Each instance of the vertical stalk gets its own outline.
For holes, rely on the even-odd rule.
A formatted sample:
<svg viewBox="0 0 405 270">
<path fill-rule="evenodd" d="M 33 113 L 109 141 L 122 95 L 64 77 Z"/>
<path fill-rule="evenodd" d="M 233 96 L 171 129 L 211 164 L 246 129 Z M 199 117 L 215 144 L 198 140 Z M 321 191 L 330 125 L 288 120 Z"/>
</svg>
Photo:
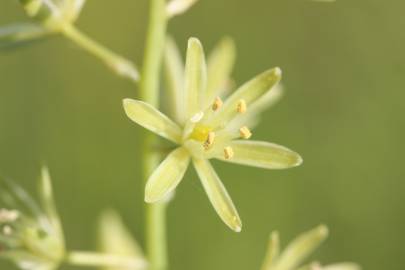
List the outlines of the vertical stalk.
<svg viewBox="0 0 405 270">
<path fill-rule="evenodd" d="M 150 5 L 149 24 L 147 34 L 144 58 L 140 84 L 140 96 L 142 100 L 158 108 L 159 104 L 159 97 L 160 75 L 164 46 L 166 35 L 167 20 L 166 9 L 166 0 L 150 0 Z M 160 203 L 146 204 L 146 250 L 150 266 L 150 270 L 166 270 L 167 264 L 166 221 L 166 202 Z M 148 132 L 144 136 L 143 149 L 143 167 L 144 179 L 147 179 L 158 164 L 160 158 L 158 153 L 152 151 L 153 147 L 156 142 L 156 137 Z"/>
</svg>

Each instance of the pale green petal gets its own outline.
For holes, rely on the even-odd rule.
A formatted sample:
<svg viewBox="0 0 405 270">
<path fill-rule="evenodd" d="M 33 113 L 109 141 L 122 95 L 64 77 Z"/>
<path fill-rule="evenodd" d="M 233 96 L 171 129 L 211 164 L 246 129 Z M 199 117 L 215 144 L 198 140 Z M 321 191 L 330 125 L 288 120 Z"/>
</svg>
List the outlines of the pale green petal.
<svg viewBox="0 0 405 270">
<path fill-rule="evenodd" d="M 234 133 L 238 131 L 240 127 L 245 126 L 249 127 L 251 129 L 255 128 L 260 121 L 261 115 L 264 111 L 270 108 L 274 105 L 279 102 L 279 100 L 283 97 L 284 91 L 284 87 L 279 83 L 274 87 L 255 102 L 248 108 L 248 112 L 243 114 L 238 114 L 226 127 L 227 130 Z"/>
<path fill-rule="evenodd" d="M 249 107 L 249 113 L 259 114 L 268 109 L 280 101 L 284 94 L 284 88 L 282 84 L 278 82 L 278 84 L 274 86 L 266 93 Z"/>
<path fill-rule="evenodd" d="M 175 16 L 179 15 L 185 12 L 195 4 L 198 0 L 171 0 L 167 5 L 167 13 L 169 18 Z"/>
<path fill-rule="evenodd" d="M 301 264 L 303 260 L 313 253 L 328 236 L 328 230 L 326 226 L 321 225 L 316 228 L 305 233 L 299 236 L 291 242 L 280 256 L 276 263 L 272 269 L 277 270 L 290 270 L 294 269 Z"/>
<path fill-rule="evenodd" d="M 62 9 L 64 16 L 65 20 L 69 22 L 73 22 L 76 21 L 80 14 L 86 1 L 87 0 L 64 0 Z"/>
<path fill-rule="evenodd" d="M 0 258 L 3 259 L 7 259 L 16 264 L 16 265 L 20 269 L 27 270 L 25 269 L 34 270 L 53 270 L 57 268 L 57 265 L 53 264 L 48 261 L 44 259 L 22 250 L 18 250 L 12 249 L 13 250 L 3 251 L 0 254 Z"/>
<path fill-rule="evenodd" d="M 47 167 L 43 167 L 41 173 L 39 184 L 39 195 L 41 200 L 42 206 L 47 217 L 52 225 L 53 230 L 55 230 L 56 235 L 59 241 L 61 241 L 61 245 L 64 246 L 64 235 L 61 221 L 58 213 L 56 208 L 56 204 L 54 199 L 52 185 L 50 176 L 49 171 Z"/>
<path fill-rule="evenodd" d="M 180 127 L 166 116 L 155 108 L 147 103 L 141 101 L 129 99 L 124 99 L 123 104 L 126 113 L 129 118 L 133 121 L 145 128 L 163 137 L 176 143 L 180 143 L 182 134 Z"/>
<path fill-rule="evenodd" d="M 183 106 L 185 107 L 185 113 L 183 116 L 183 122 L 190 118 L 198 112 L 201 111 L 202 104 L 201 104 L 204 99 L 206 87 L 206 81 L 207 75 L 205 59 L 203 48 L 199 40 L 195 38 L 190 38 L 188 42 L 185 73 L 185 86 L 183 98 L 184 100 Z"/>
<path fill-rule="evenodd" d="M 297 166 L 302 163 L 302 159 L 299 154 L 285 147 L 276 144 L 265 142 L 260 141 L 240 140 L 235 140 L 230 142 L 228 146 L 232 147 L 234 152 L 234 156 L 230 159 L 225 159 L 221 154 L 215 157 L 224 161 L 229 162 L 245 165 L 263 168 L 268 169 L 283 169 Z"/>
<path fill-rule="evenodd" d="M 338 263 L 325 266 L 322 267 L 321 270 L 361 270 L 361 267 L 358 265 L 354 263 L 346 262 L 342 262 L 344 263 Z"/>
<path fill-rule="evenodd" d="M 145 268 L 146 264 L 147 264 L 144 256 L 138 244 L 123 222 L 122 219 L 116 211 L 111 210 L 107 210 L 102 213 L 99 220 L 98 233 L 98 242 L 99 250 L 107 254 L 111 254 L 127 256 L 133 259 L 138 261 L 139 269 Z M 101 270 L 126 270 L 125 268 L 119 267 L 106 267 Z"/>
<path fill-rule="evenodd" d="M 190 156 L 187 150 L 183 147 L 179 147 L 171 152 L 161 164 L 154 171 L 147 181 L 145 195 L 145 202 L 151 203 L 159 201 L 165 198 L 169 193 L 175 189 L 182 179 L 187 169 L 190 160 Z"/>
<path fill-rule="evenodd" d="M 28 42 L 40 39 L 50 34 L 51 32 L 35 24 L 27 23 L 18 23 L 11 25 L 5 26 L 0 28 L 0 48 L 12 48 L 10 47 L 21 45 Z"/>
<path fill-rule="evenodd" d="M 169 37 L 166 42 L 165 54 L 164 59 L 164 71 L 167 91 L 167 95 L 168 103 L 171 115 L 176 122 L 181 122 L 181 109 L 183 106 L 182 102 L 183 100 L 184 78 L 184 64 L 179 50 L 174 40 Z"/>
<path fill-rule="evenodd" d="M 230 80 L 231 73 L 234 65 L 236 55 L 236 51 L 234 41 L 230 38 L 227 37 L 222 39 L 219 43 L 214 49 L 210 55 L 208 59 L 208 66 L 207 73 L 208 71 L 207 84 L 207 94 L 204 107 L 210 106 L 208 105 L 213 102 L 216 97 L 220 97 L 225 91 Z"/>
<path fill-rule="evenodd" d="M 242 224 L 236 209 L 230 197 L 221 181 L 215 171 L 207 159 L 193 159 L 194 166 L 206 192 L 214 208 L 222 220 L 227 225 L 236 232 L 241 232 Z"/>
<path fill-rule="evenodd" d="M 261 269 L 264 270 L 269 270 L 270 268 L 278 258 L 280 250 L 280 244 L 279 235 L 277 231 L 271 233 L 269 241 L 268 248 L 264 262 Z"/>
<path fill-rule="evenodd" d="M 239 101 L 243 99 L 246 103 L 249 111 L 249 106 L 255 102 L 265 94 L 272 89 L 272 87 L 280 81 L 281 77 L 281 71 L 279 68 L 275 68 L 264 72 L 253 79 L 249 81 L 243 85 L 227 99 L 222 108 L 211 122 L 211 125 L 215 126 L 219 126 L 230 121 L 232 119 L 237 115 L 237 108 Z"/>
</svg>

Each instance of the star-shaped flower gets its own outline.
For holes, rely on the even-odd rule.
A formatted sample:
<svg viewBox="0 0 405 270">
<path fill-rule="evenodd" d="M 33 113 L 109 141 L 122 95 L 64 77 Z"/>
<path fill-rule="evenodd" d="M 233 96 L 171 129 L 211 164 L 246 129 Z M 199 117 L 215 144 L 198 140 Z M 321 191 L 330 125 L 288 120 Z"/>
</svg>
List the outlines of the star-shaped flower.
<svg viewBox="0 0 405 270">
<path fill-rule="evenodd" d="M 178 87 L 173 107 L 177 109 L 176 116 L 174 121 L 149 104 L 139 100 L 125 99 L 123 103 L 127 116 L 136 123 L 179 146 L 169 154 L 150 176 L 146 186 L 145 201 L 149 203 L 157 202 L 165 198 L 181 181 L 191 160 L 211 203 L 222 220 L 232 229 L 237 232 L 241 231 L 242 224 L 236 209 L 222 182 L 209 161 L 214 158 L 228 162 L 270 169 L 283 169 L 300 165 L 303 161 L 298 154 L 282 146 L 268 142 L 247 140 L 252 136 L 250 127 L 254 125 L 257 115 L 266 103 L 271 89 L 278 84 L 281 78 L 281 69 L 275 68 L 264 72 L 241 86 L 223 102 L 217 92 L 222 90 L 210 87 L 210 79 L 216 78 L 207 78 L 207 70 L 203 48 L 198 39 L 192 37 L 188 43 L 186 63 L 184 78 L 184 87 Z M 208 73 L 213 77 L 217 76 L 209 70 Z M 222 63 L 218 63 L 213 67 L 219 67 Z M 216 73 L 221 73 L 220 68 Z"/>
</svg>

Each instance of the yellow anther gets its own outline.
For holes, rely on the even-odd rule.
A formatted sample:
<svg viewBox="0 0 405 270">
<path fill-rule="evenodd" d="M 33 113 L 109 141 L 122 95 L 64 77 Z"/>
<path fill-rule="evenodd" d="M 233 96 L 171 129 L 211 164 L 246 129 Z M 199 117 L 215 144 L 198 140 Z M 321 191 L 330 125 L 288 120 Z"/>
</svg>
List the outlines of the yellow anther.
<svg viewBox="0 0 405 270">
<path fill-rule="evenodd" d="M 248 127 L 244 126 L 239 129 L 240 133 L 240 136 L 244 139 L 249 139 L 252 135 L 252 134 Z"/>
<path fill-rule="evenodd" d="M 240 113 L 245 113 L 247 110 L 247 105 L 245 100 L 243 99 L 242 99 L 238 101 L 237 108 L 237 112 Z"/>
<path fill-rule="evenodd" d="M 223 103 L 223 102 L 220 97 L 216 97 L 216 98 L 213 104 L 212 105 L 212 110 L 215 111 L 216 111 L 222 107 Z"/>
<path fill-rule="evenodd" d="M 232 159 L 233 155 L 234 157 L 234 152 L 232 148 L 233 147 L 228 146 L 224 148 L 224 158 L 227 159 Z"/>
<path fill-rule="evenodd" d="M 206 140 L 203 145 L 206 150 L 207 150 L 213 145 L 215 138 L 215 133 L 213 132 L 209 132 Z"/>
</svg>

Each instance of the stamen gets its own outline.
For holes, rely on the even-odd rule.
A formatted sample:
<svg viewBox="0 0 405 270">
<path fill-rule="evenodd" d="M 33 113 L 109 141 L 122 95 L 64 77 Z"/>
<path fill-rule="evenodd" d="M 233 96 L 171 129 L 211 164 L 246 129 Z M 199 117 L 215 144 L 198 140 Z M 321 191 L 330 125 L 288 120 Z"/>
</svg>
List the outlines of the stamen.
<svg viewBox="0 0 405 270">
<path fill-rule="evenodd" d="M 215 111 L 219 110 L 222 107 L 223 103 L 223 102 L 220 97 L 216 97 L 216 98 L 212 106 L 212 110 Z"/>
<path fill-rule="evenodd" d="M 213 132 L 209 132 L 206 140 L 203 145 L 204 149 L 207 150 L 213 145 L 215 138 L 215 133 Z"/>
<path fill-rule="evenodd" d="M 237 108 L 237 112 L 240 113 L 245 113 L 247 110 L 247 105 L 245 100 L 243 99 L 242 99 L 238 101 Z"/>
<path fill-rule="evenodd" d="M 240 133 L 240 136 L 244 139 L 249 139 L 252 135 L 252 134 L 248 127 L 244 126 L 239 129 Z"/>
<path fill-rule="evenodd" d="M 13 229 L 9 226 L 8 225 L 4 226 L 2 231 L 4 235 L 9 236 L 13 233 Z"/>
<path fill-rule="evenodd" d="M 232 159 L 233 155 L 234 157 L 234 152 L 232 148 L 233 147 L 228 146 L 224 148 L 224 155 L 225 159 Z"/>
</svg>

